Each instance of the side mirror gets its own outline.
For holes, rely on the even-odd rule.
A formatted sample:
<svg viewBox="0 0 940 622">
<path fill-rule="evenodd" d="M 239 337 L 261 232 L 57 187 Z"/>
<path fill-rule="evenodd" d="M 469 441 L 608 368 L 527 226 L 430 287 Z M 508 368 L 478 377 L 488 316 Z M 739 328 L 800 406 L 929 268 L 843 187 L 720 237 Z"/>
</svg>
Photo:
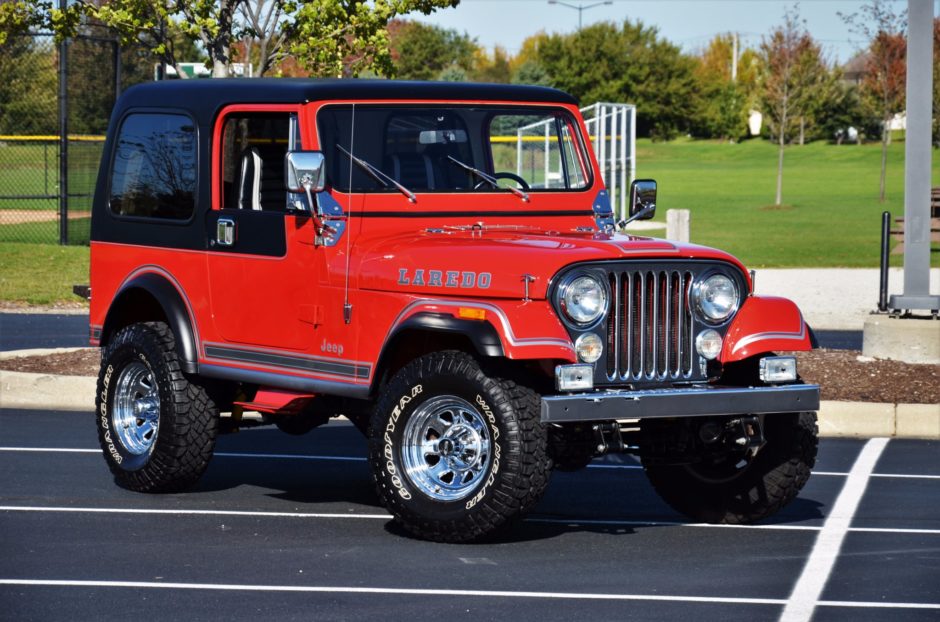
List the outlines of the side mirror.
<svg viewBox="0 0 940 622">
<path fill-rule="evenodd" d="M 313 151 L 288 151 L 285 156 L 285 186 L 288 191 L 294 193 L 307 193 L 308 197 L 313 193 L 323 191 L 325 184 L 325 158 L 321 152 Z"/>
<path fill-rule="evenodd" d="M 630 208 L 629 221 L 636 220 L 644 220 L 651 219 L 655 216 L 657 187 L 656 181 L 647 179 L 642 180 L 635 180 L 631 183 L 630 190 Z"/>
</svg>

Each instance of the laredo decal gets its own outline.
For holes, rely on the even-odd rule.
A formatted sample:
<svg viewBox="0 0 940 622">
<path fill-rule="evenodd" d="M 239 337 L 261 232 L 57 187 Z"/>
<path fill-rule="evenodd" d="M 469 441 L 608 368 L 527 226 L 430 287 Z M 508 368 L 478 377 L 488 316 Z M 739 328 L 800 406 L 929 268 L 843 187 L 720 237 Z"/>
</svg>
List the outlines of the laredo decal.
<svg viewBox="0 0 940 622">
<path fill-rule="evenodd" d="M 468 271 L 449 271 L 417 269 L 412 272 L 406 268 L 400 268 L 397 284 L 402 285 L 409 285 L 425 287 L 472 288 L 486 289 L 490 287 L 492 277 L 491 273 L 485 272 L 479 273 Z"/>
</svg>

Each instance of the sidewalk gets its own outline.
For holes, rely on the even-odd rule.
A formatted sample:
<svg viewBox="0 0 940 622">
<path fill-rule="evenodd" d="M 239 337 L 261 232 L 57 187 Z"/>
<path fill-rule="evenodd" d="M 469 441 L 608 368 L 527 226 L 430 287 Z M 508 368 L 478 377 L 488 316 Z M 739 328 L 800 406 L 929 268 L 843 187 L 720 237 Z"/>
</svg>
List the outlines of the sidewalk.
<svg viewBox="0 0 940 622">
<path fill-rule="evenodd" d="M 879 269 L 824 268 L 820 269 L 758 269 L 755 274 L 756 294 L 786 297 L 796 302 L 810 326 L 816 330 L 861 330 L 871 311 L 877 308 L 879 292 Z M 889 272 L 889 294 L 901 294 L 903 290 L 903 268 L 891 268 Z M 930 291 L 935 294 L 940 292 L 940 269 L 933 268 L 930 275 Z"/>
</svg>

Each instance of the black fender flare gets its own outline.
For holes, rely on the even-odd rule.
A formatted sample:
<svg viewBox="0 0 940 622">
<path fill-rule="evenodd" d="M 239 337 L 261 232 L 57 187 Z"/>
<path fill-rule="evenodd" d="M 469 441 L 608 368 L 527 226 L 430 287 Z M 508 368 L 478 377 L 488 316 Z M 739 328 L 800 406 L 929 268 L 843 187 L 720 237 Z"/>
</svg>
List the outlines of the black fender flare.
<svg viewBox="0 0 940 622">
<path fill-rule="evenodd" d="M 123 284 L 111 303 L 102 331 L 102 347 L 109 340 L 116 328 L 122 328 L 127 317 L 134 317 L 141 313 L 139 309 L 128 308 L 133 304 L 133 298 L 143 293 L 153 298 L 159 305 L 167 322 L 175 337 L 175 345 L 183 371 L 194 374 L 198 372 L 198 350 L 189 308 L 178 288 L 165 277 L 156 273 L 146 273 L 137 276 Z"/>
<path fill-rule="evenodd" d="M 389 337 L 387 344 L 392 343 L 395 337 L 401 333 L 410 330 L 419 329 L 429 331 L 460 334 L 466 336 L 474 346 L 479 354 L 490 357 L 500 357 L 504 355 L 503 347 L 498 332 L 489 322 L 457 318 L 447 314 L 427 312 L 420 312 L 410 317 L 396 327 L 394 331 Z"/>
</svg>

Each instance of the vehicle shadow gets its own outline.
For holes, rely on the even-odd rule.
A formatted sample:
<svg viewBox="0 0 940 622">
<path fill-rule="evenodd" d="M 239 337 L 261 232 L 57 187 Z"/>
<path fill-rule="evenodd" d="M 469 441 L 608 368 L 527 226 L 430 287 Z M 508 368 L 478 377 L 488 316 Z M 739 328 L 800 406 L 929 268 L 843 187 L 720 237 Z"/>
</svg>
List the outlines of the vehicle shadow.
<svg viewBox="0 0 940 622">
<path fill-rule="evenodd" d="M 351 504 L 372 510 L 384 511 L 375 491 L 369 466 L 365 459 L 366 447 L 364 439 L 350 426 L 325 426 L 305 436 L 292 437 L 273 429 L 258 429 L 221 438 L 209 469 L 190 494 L 213 493 L 243 488 L 245 495 L 264 496 L 256 504 L 242 496 L 241 501 L 271 511 L 336 512 L 336 505 Z M 693 522 L 673 510 L 662 501 L 647 481 L 641 468 L 610 468 L 612 460 L 600 464 L 609 468 L 589 468 L 574 472 L 556 472 L 543 498 L 526 519 L 497 535 L 491 542 L 504 544 L 548 539 L 579 532 L 609 535 L 630 535 L 642 530 L 680 527 Z M 823 517 L 823 503 L 809 497 L 800 497 L 762 525 L 818 525 Z M 412 536 L 390 519 L 384 529 L 396 536 Z M 615 461 L 622 467 L 636 466 L 636 462 L 624 455 Z M 347 460 L 293 458 L 289 456 L 343 457 Z M 260 454 L 268 457 L 248 457 L 243 454 Z"/>
</svg>

